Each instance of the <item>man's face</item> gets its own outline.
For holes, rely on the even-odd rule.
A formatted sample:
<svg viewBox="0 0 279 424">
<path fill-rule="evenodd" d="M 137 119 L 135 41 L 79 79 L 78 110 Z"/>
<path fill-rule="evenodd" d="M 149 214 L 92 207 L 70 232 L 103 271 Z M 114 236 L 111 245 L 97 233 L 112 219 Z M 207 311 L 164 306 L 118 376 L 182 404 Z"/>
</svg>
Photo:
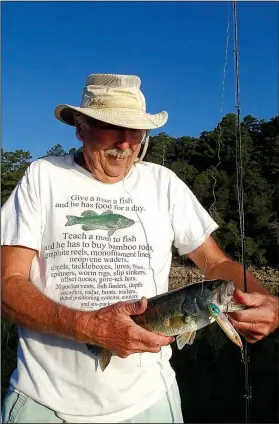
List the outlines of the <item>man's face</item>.
<svg viewBox="0 0 279 424">
<path fill-rule="evenodd" d="M 108 124 L 92 119 L 88 118 L 86 128 L 82 128 L 83 151 L 87 166 L 92 173 L 102 182 L 113 183 L 119 181 L 125 177 L 131 168 L 137 157 L 139 152 L 144 130 L 133 129 L 129 129 Z"/>
</svg>

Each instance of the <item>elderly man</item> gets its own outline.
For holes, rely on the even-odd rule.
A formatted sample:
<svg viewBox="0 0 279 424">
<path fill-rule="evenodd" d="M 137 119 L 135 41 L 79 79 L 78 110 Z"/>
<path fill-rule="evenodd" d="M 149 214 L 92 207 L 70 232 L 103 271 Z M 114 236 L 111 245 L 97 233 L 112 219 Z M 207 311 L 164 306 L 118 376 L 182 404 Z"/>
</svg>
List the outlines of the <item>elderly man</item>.
<svg viewBox="0 0 279 424">
<path fill-rule="evenodd" d="M 19 325 L 18 365 L 10 380 L 11 386 L 3 406 L 3 422 L 104 422 L 183 422 L 179 395 L 174 372 L 169 363 L 173 338 L 155 334 L 136 325 L 130 316 L 143 313 L 147 305 L 146 298 L 168 291 L 168 278 L 171 262 L 171 247 L 173 242 L 181 254 L 186 254 L 204 273 L 207 278 L 232 279 L 238 289 L 242 289 L 242 267 L 224 254 L 209 235 L 218 227 L 188 188 L 170 169 L 137 159 L 142 145 L 147 148 L 149 130 L 161 127 L 167 120 L 167 112 L 152 115 L 146 113 L 144 97 L 140 89 L 140 80 L 137 76 L 96 74 L 88 76 L 80 108 L 62 104 L 55 109 L 55 116 L 61 121 L 76 128 L 76 133 L 83 146 L 82 154 L 43 158 L 32 163 L 4 206 L 2 212 L 2 310 L 5 316 Z M 278 299 L 268 294 L 253 275 L 247 273 L 249 293 L 236 290 L 236 300 L 248 306 L 246 310 L 235 313 L 232 319 L 234 325 L 251 343 L 266 336 L 278 326 Z M 87 344 L 102 346 L 114 354 L 104 373 L 98 365 L 98 357 L 87 349 Z"/>
</svg>

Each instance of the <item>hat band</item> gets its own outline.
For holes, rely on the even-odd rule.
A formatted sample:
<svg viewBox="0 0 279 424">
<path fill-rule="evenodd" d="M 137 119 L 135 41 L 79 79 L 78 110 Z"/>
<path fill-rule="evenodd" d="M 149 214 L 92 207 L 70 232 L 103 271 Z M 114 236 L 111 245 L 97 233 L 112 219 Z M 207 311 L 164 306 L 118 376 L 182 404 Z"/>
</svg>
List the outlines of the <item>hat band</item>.
<svg viewBox="0 0 279 424">
<path fill-rule="evenodd" d="M 110 87 L 109 92 L 103 88 L 99 88 L 94 87 L 94 91 L 91 86 L 87 86 L 84 91 L 80 107 L 99 108 L 103 109 L 108 108 L 112 109 L 123 108 L 140 110 L 145 112 L 145 101 L 143 96 L 139 89 L 131 89 L 127 90 L 123 89 L 111 88 Z"/>
</svg>

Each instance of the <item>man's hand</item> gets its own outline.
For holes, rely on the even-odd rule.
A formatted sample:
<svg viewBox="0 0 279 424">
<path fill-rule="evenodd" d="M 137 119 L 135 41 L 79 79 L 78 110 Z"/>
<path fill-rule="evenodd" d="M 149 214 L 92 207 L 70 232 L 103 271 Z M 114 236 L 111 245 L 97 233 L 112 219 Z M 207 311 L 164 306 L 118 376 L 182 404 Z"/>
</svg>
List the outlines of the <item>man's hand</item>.
<svg viewBox="0 0 279 424">
<path fill-rule="evenodd" d="M 253 343 L 262 339 L 276 329 L 279 325 L 279 298 L 275 296 L 255 292 L 249 293 L 245 293 L 237 289 L 234 294 L 235 301 L 248 307 L 247 309 L 229 314 L 229 318 L 235 328 L 246 338 L 248 342 Z"/>
<path fill-rule="evenodd" d="M 250 272 L 246 270 L 246 278 L 248 293 L 245 293 L 239 289 L 244 289 L 244 275 L 243 266 L 239 263 L 228 258 L 213 239 L 210 237 L 201 245 L 187 256 L 195 263 L 208 279 L 217 279 L 232 280 L 236 288 L 234 297 L 237 303 L 241 303 L 247 306 L 245 310 L 229 314 L 229 318 L 234 326 L 249 342 L 253 343 L 263 338 L 272 332 L 278 327 L 279 303 L 279 298 L 270 294 L 261 284 L 259 280 Z"/>
<path fill-rule="evenodd" d="M 138 315 L 145 312 L 147 305 L 147 299 L 143 297 L 140 301 L 130 302 L 119 302 L 99 310 L 92 313 L 88 312 L 81 313 L 77 331 L 83 335 L 83 340 L 89 344 L 96 344 L 114 353 L 122 358 L 124 358 L 134 353 L 149 352 L 156 353 L 160 352 L 161 346 L 167 346 L 175 340 L 174 337 L 168 337 L 156 334 L 146 330 L 139 326 L 131 319 L 131 315 Z"/>
</svg>

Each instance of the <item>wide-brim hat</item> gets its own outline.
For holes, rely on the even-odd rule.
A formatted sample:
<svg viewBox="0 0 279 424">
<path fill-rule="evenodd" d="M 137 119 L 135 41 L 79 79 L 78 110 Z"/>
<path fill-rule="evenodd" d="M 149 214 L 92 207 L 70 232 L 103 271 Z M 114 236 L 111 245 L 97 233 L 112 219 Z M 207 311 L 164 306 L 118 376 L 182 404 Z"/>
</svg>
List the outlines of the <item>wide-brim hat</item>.
<svg viewBox="0 0 279 424">
<path fill-rule="evenodd" d="M 56 118 L 66 124 L 75 126 L 74 116 L 74 110 L 87 116 L 103 122 L 123 127 L 135 129 L 154 129 L 163 126 L 167 121 L 169 114 L 165 111 L 155 114 L 146 113 L 146 105 L 145 98 L 140 89 L 141 81 L 139 77 L 134 75 L 98 74 L 91 74 L 86 80 L 86 85 L 84 89 L 80 107 L 64 104 L 57 106 L 54 112 Z"/>
</svg>

